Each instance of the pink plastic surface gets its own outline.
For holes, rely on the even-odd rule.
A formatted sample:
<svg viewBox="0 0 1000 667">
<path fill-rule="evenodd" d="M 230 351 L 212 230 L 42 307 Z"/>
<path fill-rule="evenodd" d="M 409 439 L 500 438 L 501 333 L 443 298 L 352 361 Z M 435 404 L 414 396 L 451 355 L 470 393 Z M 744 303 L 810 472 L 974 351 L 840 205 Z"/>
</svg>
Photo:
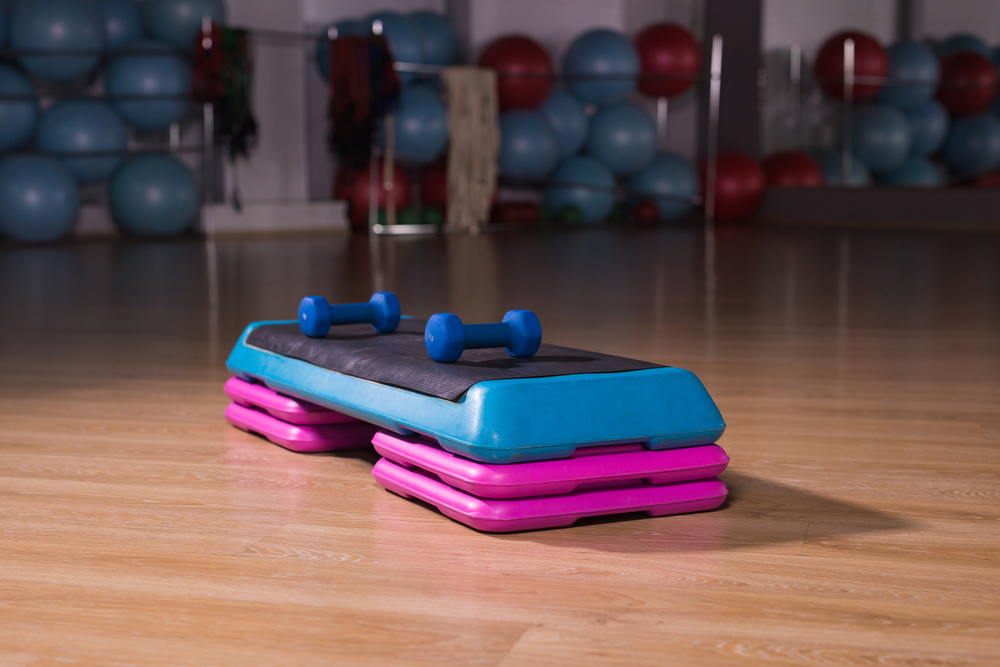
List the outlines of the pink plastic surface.
<svg viewBox="0 0 1000 667">
<path fill-rule="evenodd" d="M 383 457 L 376 464 L 373 473 L 378 483 L 387 489 L 404 497 L 422 500 L 435 506 L 448 517 L 479 530 L 490 532 L 506 532 L 567 526 L 581 518 L 642 511 L 652 516 L 660 516 L 710 510 L 722 505 L 728 493 L 725 484 L 716 478 L 659 485 L 651 485 L 641 482 L 625 482 L 606 488 L 581 491 L 563 495 L 515 499 L 485 499 L 474 496 L 446 484 L 432 474 L 415 468 L 405 468 Z"/>
<path fill-rule="evenodd" d="M 281 394 L 263 385 L 250 383 L 232 376 L 224 385 L 224 391 L 232 400 L 241 405 L 263 409 L 273 416 L 288 423 L 306 425 L 352 423 L 358 421 L 353 418 L 309 402 Z"/>
<path fill-rule="evenodd" d="M 714 445 L 659 451 L 646 450 L 639 444 L 581 448 L 569 459 L 508 464 L 485 464 L 455 455 L 418 437 L 404 437 L 381 431 L 373 439 L 376 450 L 383 456 L 402 466 L 420 468 L 434 474 L 447 484 L 484 498 L 515 498 L 545 495 L 567 494 L 594 484 L 641 479 L 649 484 L 661 484 L 715 477 L 725 470 L 730 459 L 721 447 Z"/>
<path fill-rule="evenodd" d="M 274 443 L 293 451 L 311 453 L 364 448 L 369 446 L 378 427 L 362 422 L 353 420 L 349 423 L 316 425 L 300 425 L 287 423 L 261 410 L 246 407 L 235 402 L 227 407 L 224 413 L 227 420 L 238 428 L 261 435 Z"/>
</svg>

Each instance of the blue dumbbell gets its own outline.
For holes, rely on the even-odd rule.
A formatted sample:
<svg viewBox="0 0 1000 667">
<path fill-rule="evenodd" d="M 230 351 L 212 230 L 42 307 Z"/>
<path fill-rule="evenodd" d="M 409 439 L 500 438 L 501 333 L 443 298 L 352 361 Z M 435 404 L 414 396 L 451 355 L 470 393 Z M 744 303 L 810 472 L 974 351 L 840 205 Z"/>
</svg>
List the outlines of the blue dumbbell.
<svg viewBox="0 0 1000 667">
<path fill-rule="evenodd" d="M 542 332 L 539 320 L 534 313 L 528 310 L 512 310 L 507 312 L 502 321 L 498 323 L 464 325 L 458 316 L 448 313 L 435 314 L 429 319 L 425 329 L 425 345 L 432 359 L 441 363 L 450 363 L 459 359 L 465 349 L 475 349 L 504 347 L 510 356 L 521 357 L 530 357 L 536 353 L 541 343 Z"/>
<path fill-rule="evenodd" d="M 399 302 L 395 294 L 388 292 L 375 292 L 368 303 L 341 304 L 330 305 L 323 296 L 307 296 L 300 303 L 298 318 L 302 333 L 310 337 L 324 337 L 332 325 L 370 323 L 378 332 L 393 332 L 398 326 L 401 314 Z"/>
</svg>

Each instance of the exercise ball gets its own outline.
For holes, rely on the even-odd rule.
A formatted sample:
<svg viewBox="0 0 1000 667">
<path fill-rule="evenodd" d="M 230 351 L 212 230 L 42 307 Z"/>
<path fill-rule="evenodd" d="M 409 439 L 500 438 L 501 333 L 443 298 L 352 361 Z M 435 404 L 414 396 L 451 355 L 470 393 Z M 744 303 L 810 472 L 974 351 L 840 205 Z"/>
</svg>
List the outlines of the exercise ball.
<svg viewBox="0 0 1000 667">
<path fill-rule="evenodd" d="M 18 57 L 19 62 L 31 73 L 41 79 L 60 82 L 74 80 L 91 72 L 98 63 L 105 43 L 103 18 L 98 9 L 93 3 L 79 0 L 21 0 L 12 7 L 9 30 L 11 48 L 16 50 L 33 51 L 48 51 L 54 55 L 23 55 Z M 58 55 L 60 52 L 72 52 L 68 55 Z"/>
<path fill-rule="evenodd" d="M 0 63 L 0 153 L 16 149 L 29 141 L 33 134 L 39 113 L 35 90 L 29 80 L 19 71 L 9 65 Z M 18 97 L 24 99 L 3 99 Z"/>
<path fill-rule="evenodd" d="M 932 155 L 943 145 L 948 133 L 950 120 L 946 110 L 937 100 L 931 100 L 921 105 L 904 111 L 910 128 L 911 142 L 910 155 L 925 157 Z"/>
<path fill-rule="evenodd" d="M 855 76 L 864 78 L 865 83 L 854 83 L 852 90 L 853 101 L 862 101 L 874 97 L 882 87 L 881 80 L 889 74 L 889 58 L 885 49 L 874 37 L 858 31 L 845 31 L 834 35 L 824 42 L 817 54 L 814 66 L 814 74 L 821 87 L 826 94 L 837 99 L 844 99 L 844 43 L 849 38 L 855 41 Z"/>
<path fill-rule="evenodd" d="M 41 242 L 58 240 L 68 232 L 76 219 L 79 201 L 76 183 L 70 173 L 55 158 L 39 155 L 22 155 L 9 157 L 0 162 L 0 233 L 14 240 L 25 242 Z"/>
<path fill-rule="evenodd" d="M 379 161 L 377 167 L 378 173 L 374 188 L 371 182 L 371 165 L 367 165 L 357 172 L 349 203 L 350 221 L 352 229 L 359 231 L 364 231 L 368 229 L 369 209 L 372 194 L 376 195 L 378 209 L 384 209 L 388 202 L 388 195 L 385 186 L 385 162 Z M 393 163 L 393 182 L 392 195 L 397 211 L 412 204 L 412 186 L 407 171 L 398 164 Z"/>
<path fill-rule="evenodd" d="M 891 171 L 901 165 L 910 154 L 910 129 L 905 115 L 900 111 L 888 105 L 872 103 L 860 106 L 853 113 L 851 126 L 852 132 L 852 148 L 854 155 L 873 172 L 880 173 Z"/>
<path fill-rule="evenodd" d="M 909 158 L 900 166 L 880 178 L 880 182 L 887 185 L 918 187 L 934 187 L 942 185 L 942 175 L 938 168 L 927 157 L 914 156 Z"/>
<path fill-rule="evenodd" d="M 349 201 L 354 186 L 354 182 L 357 176 L 357 171 L 348 164 L 340 164 L 337 167 L 333 188 L 333 199 L 336 201 Z"/>
<path fill-rule="evenodd" d="M 646 27 L 632 39 L 640 61 L 641 75 L 638 85 L 640 92 L 653 97 L 673 97 L 682 93 L 692 86 L 702 67 L 701 49 L 694 37 L 687 29 L 672 23 L 658 23 Z"/>
<path fill-rule="evenodd" d="M 608 105 L 624 102 L 636 85 L 640 69 L 639 56 L 634 46 L 623 34 L 607 29 L 596 29 L 583 34 L 572 42 L 563 59 L 563 74 L 567 79 L 570 92 L 584 101 L 600 105 Z"/>
<path fill-rule="evenodd" d="M 0 48 L 6 47 L 7 37 L 8 9 L 5 0 L 0 0 Z"/>
<path fill-rule="evenodd" d="M 586 152 L 607 164 L 615 175 L 628 175 L 638 172 L 652 159 L 656 149 L 656 129 L 654 120 L 643 110 L 631 104 L 626 103 L 602 108 L 591 120 L 586 142 Z"/>
<path fill-rule="evenodd" d="M 423 54 L 423 62 L 432 65 L 446 66 L 456 64 L 459 60 L 459 41 L 454 28 L 447 18 L 437 12 L 429 11 L 418 11 L 410 14 L 410 18 L 415 21 L 419 29 L 422 40 Z"/>
<path fill-rule="evenodd" d="M 479 67 L 496 70 L 497 79 L 498 101 L 501 110 L 526 109 L 534 109 L 544 101 L 552 89 L 553 66 L 548 54 L 539 43 L 527 37 L 516 35 L 502 37 L 491 42 L 481 54 L 478 61 Z"/>
<path fill-rule="evenodd" d="M 386 40 L 393 59 L 398 63 L 419 64 L 424 64 L 424 56 L 423 39 L 417 22 L 411 18 L 392 11 L 381 11 L 370 15 L 364 20 L 363 27 L 366 32 L 376 32 L 374 22 L 381 21 L 381 34 Z M 398 72 L 401 82 L 408 83 L 416 80 L 417 74 L 413 72 Z"/>
<path fill-rule="evenodd" d="M 448 202 L 448 178 L 447 167 L 441 163 L 425 167 L 420 174 L 420 186 L 421 204 L 425 207 L 434 207 L 446 210 Z"/>
<path fill-rule="evenodd" d="M 324 79 L 329 80 L 330 72 L 330 34 L 332 29 L 336 37 L 349 36 L 358 36 L 366 34 L 365 26 L 360 20 L 346 19 L 331 24 L 319 35 L 316 41 L 315 56 L 317 65 Z"/>
<path fill-rule="evenodd" d="M 966 33 L 960 33 L 951 36 L 935 45 L 934 50 L 938 58 L 942 59 L 953 53 L 964 51 L 972 51 L 980 54 L 988 58 L 991 58 L 991 50 L 987 44 L 980 38 L 974 35 Z"/>
<path fill-rule="evenodd" d="M 940 72 L 938 60 L 933 51 L 925 45 L 915 42 L 898 42 L 888 48 L 889 66 L 889 75 L 878 96 L 878 100 L 902 109 L 910 109 L 925 103 L 933 97 L 940 77 Z"/>
<path fill-rule="evenodd" d="M 39 151 L 56 154 L 62 163 L 80 183 L 96 182 L 107 178 L 122 162 L 122 155 L 113 155 L 94 157 L 68 157 L 64 154 L 96 152 L 109 152 L 124 153 L 127 146 L 128 133 L 124 123 L 112 107 L 103 101 L 91 100 L 63 100 L 55 103 L 45 111 L 39 124 L 36 141 Z"/>
<path fill-rule="evenodd" d="M 803 188 L 819 187 L 825 185 L 825 178 L 822 169 L 815 159 L 807 153 L 799 151 L 786 151 L 773 154 L 763 161 L 761 167 L 764 174 L 766 185 L 770 187 Z"/>
<path fill-rule="evenodd" d="M 560 158 L 565 158 L 578 152 L 583 146 L 587 138 L 588 124 L 588 117 L 581 103 L 573 95 L 561 90 L 553 90 L 538 109 L 555 131 L 559 145 Z"/>
<path fill-rule="evenodd" d="M 714 208 L 715 219 L 724 222 L 732 222 L 741 220 L 751 215 L 759 205 L 765 189 L 765 178 L 762 170 L 755 160 L 739 151 L 719 152 L 716 158 L 716 170 Z M 703 163 L 700 168 L 701 188 L 703 198 L 707 197 L 705 190 L 707 186 L 707 164 Z"/>
<path fill-rule="evenodd" d="M 209 17 L 214 24 L 226 24 L 226 8 L 223 0 L 145 0 L 142 4 L 144 25 L 150 36 L 182 51 L 191 51 L 195 48 L 196 39 L 202 30 L 204 17 Z"/>
<path fill-rule="evenodd" d="M 131 42 L 142 40 L 144 36 L 140 6 L 136 0 L 99 0 L 105 28 L 106 48 L 110 50 L 121 49 Z"/>
<path fill-rule="evenodd" d="M 445 148 L 448 140 L 448 129 L 446 109 L 436 93 L 427 87 L 419 85 L 415 86 L 404 86 L 400 96 L 399 106 L 393 114 L 395 134 L 395 150 L 397 158 L 405 162 L 420 164 L 430 162 L 437 158 Z M 381 119 L 379 123 L 377 138 L 378 146 L 385 151 L 386 145 L 385 120 Z"/>
<path fill-rule="evenodd" d="M 566 209 L 572 208 L 579 211 L 581 222 L 592 223 L 605 219 L 615 205 L 616 199 L 616 185 L 614 176 L 605 164 L 594 158 L 587 156 L 573 156 L 561 162 L 557 167 L 545 191 L 544 202 L 549 211 L 561 217 Z"/>
<path fill-rule="evenodd" d="M 187 229 L 195 219 L 199 209 L 198 187 L 188 167 L 175 158 L 167 155 L 144 155 L 128 161 L 112 179 L 109 189 L 110 206 L 116 222 L 126 231 L 134 236 L 151 237 L 175 235 Z"/>
<path fill-rule="evenodd" d="M 699 193 L 699 181 L 698 176 L 691 162 L 682 156 L 667 152 L 657 154 L 646 166 L 629 180 L 629 194 L 642 200 L 649 198 L 655 201 L 659 221 L 675 221 L 687 217 L 694 205 L 694 199 Z"/>
<path fill-rule="evenodd" d="M 844 162 L 843 153 L 839 151 L 823 151 L 815 154 L 815 159 L 823 171 L 824 177 L 827 185 L 840 186 L 844 185 Z M 872 179 L 870 171 L 860 160 L 852 156 L 850 167 L 850 173 L 848 185 L 854 187 L 865 187 L 872 185 Z"/>
<path fill-rule="evenodd" d="M 991 114 L 981 114 L 956 120 L 951 129 L 945 147 L 945 156 L 948 163 L 958 175 L 967 177 L 981 175 L 1000 166 L 1000 119 Z"/>
<path fill-rule="evenodd" d="M 162 129 L 182 119 L 188 110 L 192 73 L 191 67 L 186 60 L 174 54 L 163 44 L 148 41 L 130 45 L 130 53 L 113 58 L 106 67 L 105 80 L 106 93 L 112 98 L 114 107 L 129 125 L 144 130 Z M 165 95 L 176 99 L 161 99 Z M 143 100 L 144 95 L 154 99 Z"/>
<path fill-rule="evenodd" d="M 502 114 L 499 121 L 500 137 L 499 165 L 501 174 L 517 179 L 541 179 L 547 176 L 558 160 L 560 151 L 556 132 L 540 112 L 527 110 L 516 110 Z"/>
<path fill-rule="evenodd" d="M 936 96 L 952 116 L 975 115 L 987 110 L 996 96 L 998 85 L 998 75 L 997 68 L 989 57 L 973 51 L 958 51 L 944 57 L 941 61 L 941 82 Z"/>
</svg>

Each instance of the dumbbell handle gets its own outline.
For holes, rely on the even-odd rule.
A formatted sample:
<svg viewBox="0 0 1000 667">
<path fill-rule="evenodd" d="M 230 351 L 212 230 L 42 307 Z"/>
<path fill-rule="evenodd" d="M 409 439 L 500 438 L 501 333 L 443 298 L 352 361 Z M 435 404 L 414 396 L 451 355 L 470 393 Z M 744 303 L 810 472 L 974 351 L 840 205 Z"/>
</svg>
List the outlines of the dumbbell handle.
<svg viewBox="0 0 1000 667">
<path fill-rule="evenodd" d="M 329 304 L 330 321 L 332 325 L 346 324 L 373 321 L 377 314 L 377 306 L 370 302 L 364 302 L 360 303 L 340 304 Z"/>
<path fill-rule="evenodd" d="M 464 325 L 465 329 L 465 349 L 477 349 L 503 347 L 508 347 L 512 333 L 510 324 L 505 322 L 493 323 L 469 324 Z"/>
</svg>

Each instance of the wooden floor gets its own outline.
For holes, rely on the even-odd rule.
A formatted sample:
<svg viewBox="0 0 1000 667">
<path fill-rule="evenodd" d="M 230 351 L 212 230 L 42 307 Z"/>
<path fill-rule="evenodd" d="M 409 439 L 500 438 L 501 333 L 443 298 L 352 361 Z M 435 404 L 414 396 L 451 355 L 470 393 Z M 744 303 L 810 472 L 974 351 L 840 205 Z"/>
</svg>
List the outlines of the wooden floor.
<svg viewBox="0 0 1000 667">
<path fill-rule="evenodd" d="M 0 665 L 321 665 L 325 664 L 676 665 L 783 664 L 1000 665 L 1000 236 L 721 229 L 712 248 L 697 230 L 652 230 L 383 240 L 374 250 L 365 238 L 338 236 L 150 244 L 101 242 L 38 248 L 0 247 Z M 547 341 L 686 367 L 701 376 L 727 421 L 729 502 L 717 511 L 680 517 L 588 520 L 570 528 L 508 535 L 481 534 L 378 488 L 369 474 L 375 454 L 299 455 L 231 428 L 222 419 L 226 354 L 246 322 L 293 316 L 302 295 L 321 292 L 334 301 L 366 299 L 374 287 L 395 290 L 411 315 L 453 310 L 469 321 L 492 321 L 514 306 L 538 312 Z"/>
</svg>

